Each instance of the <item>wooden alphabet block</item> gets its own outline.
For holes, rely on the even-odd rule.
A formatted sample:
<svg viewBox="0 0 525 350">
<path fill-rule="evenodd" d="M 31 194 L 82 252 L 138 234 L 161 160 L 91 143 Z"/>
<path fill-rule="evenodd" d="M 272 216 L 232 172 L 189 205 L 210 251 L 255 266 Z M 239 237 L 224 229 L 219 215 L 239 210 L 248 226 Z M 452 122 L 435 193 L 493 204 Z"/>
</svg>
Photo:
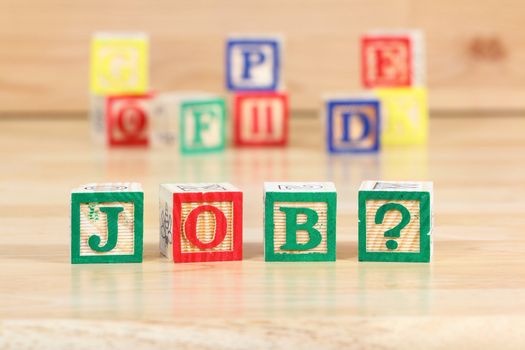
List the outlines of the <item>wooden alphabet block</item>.
<svg viewBox="0 0 525 350">
<path fill-rule="evenodd" d="M 125 94 L 142 94 L 148 92 L 148 39 L 146 35 L 142 33 L 95 33 L 92 39 L 91 46 L 91 92 L 94 94 L 104 95 Z"/>
<path fill-rule="evenodd" d="M 106 108 L 107 104 L 106 97 L 101 95 L 90 95 L 90 108 L 89 115 L 91 127 L 91 133 L 93 141 L 97 144 L 104 144 L 106 140 Z"/>
<path fill-rule="evenodd" d="M 264 187 L 264 197 L 265 261 L 336 261 L 336 190 L 334 184 L 327 182 L 265 182 Z"/>
<path fill-rule="evenodd" d="M 227 88 L 231 91 L 274 91 L 279 89 L 281 84 L 281 60 L 282 42 L 278 37 L 258 36 L 232 36 L 227 40 L 226 47 L 226 82 Z"/>
<path fill-rule="evenodd" d="M 226 108 L 224 99 L 216 97 L 197 97 L 182 100 L 180 106 L 180 149 L 183 154 L 189 154 L 219 152 L 225 150 L 226 136 Z"/>
<path fill-rule="evenodd" d="M 180 104 L 179 93 L 168 92 L 168 93 L 157 94 L 152 104 L 151 143 L 157 145 L 175 145 L 177 140 L 179 129 L 178 130 Z"/>
<path fill-rule="evenodd" d="M 386 88 L 375 90 L 380 99 L 384 118 L 383 129 L 381 135 L 381 141 L 384 146 L 405 145 L 423 145 L 427 143 L 429 118 L 427 100 L 427 93 L 425 88 Z"/>
<path fill-rule="evenodd" d="M 236 260 L 242 260 L 242 192 L 231 184 L 225 183 L 191 183 L 189 184 L 163 184 L 160 188 L 160 250 L 163 255 L 177 263 Z"/>
<path fill-rule="evenodd" d="M 282 146 L 286 145 L 288 138 L 288 95 L 285 93 L 278 93 L 266 92 L 264 93 L 240 93 L 234 96 L 234 143 L 238 146 Z"/>
<path fill-rule="evenodd" d="M 123 263 L 142 262 L 143 246 L 143 218 L 144 196 L 140 184 L 134 183 L 102 183 L 98 184 L 87 184 L 72 191 L 71 198 L 71 260 L 72 264 L 95 263 Z"/>
<path fill-rule="evenodd" d="M 149 143 L 149 128 L 150 120 L 152 95 L 130 95 L 128 96 L 111 96 L 107 98 L 106 121 L 107 143 L 112 146 L 147 146 Z"/>
<path fill-rule="evenodd" d="M 351 153 L 374 152 L 378 151 L 380 147 L 380 136 L 381 114 L 380 103 L 378 99 L 372 96 L 355 96 L 349 97 L 328 98 L 326 101 L 327 144 L 329 152 L 334 153 Z"/>
<path fill-rule="evenodd" d="M 362 38 L 361 43 L 362 67 L 361 65 L 363 86 L 367 88 L 382 87 L 397 87 L 416 86 L 424 84 L 424 59 L 423 36 L 422 32 L 415 30 L 409 31 L 375 31 L 365 34 Z"/>
<path fill-rule="evenodd" d="M 431 258 L 432 205 L 433 187 L 431 182 L 404 182 L 366 181 L 361 184 L 359 192 L 359 261 L 408 262 L 429 262 Z"/>
</svg>

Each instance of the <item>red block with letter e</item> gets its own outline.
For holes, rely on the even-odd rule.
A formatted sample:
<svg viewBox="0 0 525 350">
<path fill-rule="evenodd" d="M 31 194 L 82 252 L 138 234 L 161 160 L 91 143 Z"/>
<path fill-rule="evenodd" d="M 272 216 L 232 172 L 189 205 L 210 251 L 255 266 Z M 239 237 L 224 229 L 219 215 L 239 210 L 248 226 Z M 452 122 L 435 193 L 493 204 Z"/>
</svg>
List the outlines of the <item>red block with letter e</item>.
<svg viewBox="0 0 525 350">
<path fill-rule="evenodd" d="M 289 115 L 288 104 L 288 96 L 286 93 L 265 92 L 261 93 L 241 93 L 234 96 L 234 143 L 238 146 L 283 146 L 287 144 L 288 138 L 288 119 Z"/>
<path fill-rule="evenodd" d="M 160 190 L 160 250 L 163 255 L 177 263 L 237 260 L 242 260 L 242 192 L 231 184 L 225 183 L 191 183 L 189 184 L 162 184 Z"/>
<path fill-rule="evenodd" d="M 363 36 L 361 44 L 362 66 L 362 82 L 365 88 L 384 87 L 399 87 L 421 85 L 423 84 L 423 36 L 421 32 L 417 30 L 407 30 L 405 31 L 379 32 L 369 33 Z"/>
<path fill-rule="evenodd" d="M 149 144 L 150 103 L 152 95 L 149 94 L 145 95 L 113 96 L 107 97 L 107 114 L 106 112 L 107 138 L 108 144 L 112 146 L 145 146 Z"/>
</svg>

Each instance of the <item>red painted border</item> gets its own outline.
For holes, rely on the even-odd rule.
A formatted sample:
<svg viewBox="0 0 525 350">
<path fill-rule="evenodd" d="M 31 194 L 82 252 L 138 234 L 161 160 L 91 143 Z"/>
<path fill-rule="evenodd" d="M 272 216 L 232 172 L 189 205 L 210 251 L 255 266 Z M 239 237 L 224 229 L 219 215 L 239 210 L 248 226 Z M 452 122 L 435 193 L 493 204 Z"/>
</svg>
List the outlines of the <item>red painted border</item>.
<svg viewBox="0 0 525 350">
<path fill-rule="evenodd" d="M 124 100 L 149 100 L 153 98 L 153 93 L 147 93 L 149 94 L 137 95 L 120 95 L 108 96 L 106 100 L 106 136 L 108 145 L 113 146 L 149 146 L 149 133 L 145 139 L 133 140 L 121 141 L 117 141 L 112 138 L 112 133 L 111 131 L 114 126 L 116 122 L 113 117 L 111 113 L 111 106 L 115 101 Z M 150 128 L 150 117 L 149 113 L 146 113 L 146 128 Z"/>
<path fill-rule="evenodd" d="M 242 260 L 242 229 L 243 225 L 242 208 L 242 192 L 210 192 L 202 193 L 173 193 L 173 259 L 175 263 L 199 262 L 220 261 Z M 181 248 L 181 230 L 182 224 L 181 209 L 183 203 L 192 202 L 224 202 L 229 201 L 233 202 L 233 218 L 232 222 L 233 228 L 233 250 L 226 252 L 208 252 L 182 253 Z"/>
<path fill-rule="evenodd" d="M 384 87 L 396 87 L 411 86 L 413 82 L 413 71 L 412 66 L 413 60 L 412 43 L 410 37 L 404 36 L 383 36 L 377 37 L 375 36 L 371 37 L 365 36 L 361 38 L 361 75 L 362 83 L 365 88 Z M 406 81 L 402 83 L 397 82 L 383 83 L 378 83 L 374 81 L 369 80 L 367 76 L 367 71 L 368 63 L 365 56 L 365 48 L 369 42 L 378 41 L 391 41 L 393 40 L 400 41 L 404 42 L 407 46 L 409 53 L 407 58 L 408 72 L 408 77 Z"/>
<path fill-rule="evenodd" d="M 288 142 L 289 116 L 289 110 L 288 95 L 287 93 L 269 92 L 254 92 L 252 93 L 239 93 L 234 96 L 234 144 L 241 147 L 244 146 L 286 146 Z M 241 107 L 243 100 L 249 98 L 281 99 L 284 108 L 283 129 L 283 135 L 282 139 L 275 141 L 264 141 L 256 142 L 248 140 L 243 140 L 241 136 L 241 124 L 242 120 L 241 113 Z"/>
</svg>

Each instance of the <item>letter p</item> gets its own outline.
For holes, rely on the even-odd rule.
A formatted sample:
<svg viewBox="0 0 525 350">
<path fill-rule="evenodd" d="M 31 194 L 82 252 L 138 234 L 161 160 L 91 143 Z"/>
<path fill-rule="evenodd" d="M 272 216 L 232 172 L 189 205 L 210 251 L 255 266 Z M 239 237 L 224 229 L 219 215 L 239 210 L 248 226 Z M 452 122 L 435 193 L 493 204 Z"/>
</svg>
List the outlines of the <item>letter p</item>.
<svg viewBox="0 0 525 350">
<path fill-rule="evenodd" d="M 247 49 L 243 51 L 242 50 L 243 64 L 242 79 L 248 80 L 252 78 L 251 72 L 252 68 L 260 65 L 264 63 L 266 59 L 266 55 L 262 51 L 258 50 L 251 49 Z"/>
</svg>

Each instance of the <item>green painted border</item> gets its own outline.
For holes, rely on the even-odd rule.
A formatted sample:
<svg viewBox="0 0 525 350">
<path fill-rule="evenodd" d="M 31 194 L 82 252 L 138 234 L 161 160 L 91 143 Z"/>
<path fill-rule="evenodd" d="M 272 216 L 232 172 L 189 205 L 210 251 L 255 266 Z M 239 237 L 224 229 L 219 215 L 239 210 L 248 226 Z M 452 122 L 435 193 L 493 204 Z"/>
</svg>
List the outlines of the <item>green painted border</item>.
<svg viewBox="0 0 525 350">
<path fill-rule="evenodd" d="M 385 191 L 359 191 L 359 212 L 358 257 L 359 261 L 401 262 L 430 262 L 431 248 L 431 219 L 430 196 L 429 192 L 386 191 Z M 397 200 L 420 200 L 420 252 L 416 253 L 398 252 L 366 252 L 366 200 L 392 200 L 393 203 Z"/>
<path fill-rule="evenodd" d="M 72 193 L 71 198 L 71 264 L 101 263 L 138 263 L 142 262 L 143 256 L 143 231 L 144 197 L 143 192 L 98 192 L 94 193 Z M 133 202 L 134 206 L 134 219 L 135 223 L 134 230 L 134 254 L 130 255 L 108 255 L 86 256 L 80 256 L 80 203 L 103 202 L 117 202 Z"/>
<path fill-rule="evenodd" d="M 204 154 L 218 152 L 225 150 L 226 142 L 226 107 L 224 99 L 220 98 L 215 98 L 217 99 L 213 99 L 198 101 L 186 101 L 181 103 L 180 110 L 180 133 L 179 137 L 180 141 L 180 150 L 182 154 Z M 189 148 L 185 143 L 185 138 L 184 136 L 186 131 L 184 114 L 187 109 L 195 106 L 210 105 L 218 104 L 222 110 L 222 117 L 221 144 L 215 147 L 203 148 Z"/>
<path fill-rule="evenodd" d="M 265 261 L 269 261 L 273 262 L 278 261 L 290 262 L 305 261 L 336 261 L 336 228 L 337 192 L 267 192 L 265 200 L 265 221 L 264 225 L 265 231 Z M 300 254 L 278 253 L 274 253 L 274 218 L 273 207 L 274 203 L 279 201 L 296 202 L 327 202 L 327 253 L 304 253 Z"/>
</svg>

